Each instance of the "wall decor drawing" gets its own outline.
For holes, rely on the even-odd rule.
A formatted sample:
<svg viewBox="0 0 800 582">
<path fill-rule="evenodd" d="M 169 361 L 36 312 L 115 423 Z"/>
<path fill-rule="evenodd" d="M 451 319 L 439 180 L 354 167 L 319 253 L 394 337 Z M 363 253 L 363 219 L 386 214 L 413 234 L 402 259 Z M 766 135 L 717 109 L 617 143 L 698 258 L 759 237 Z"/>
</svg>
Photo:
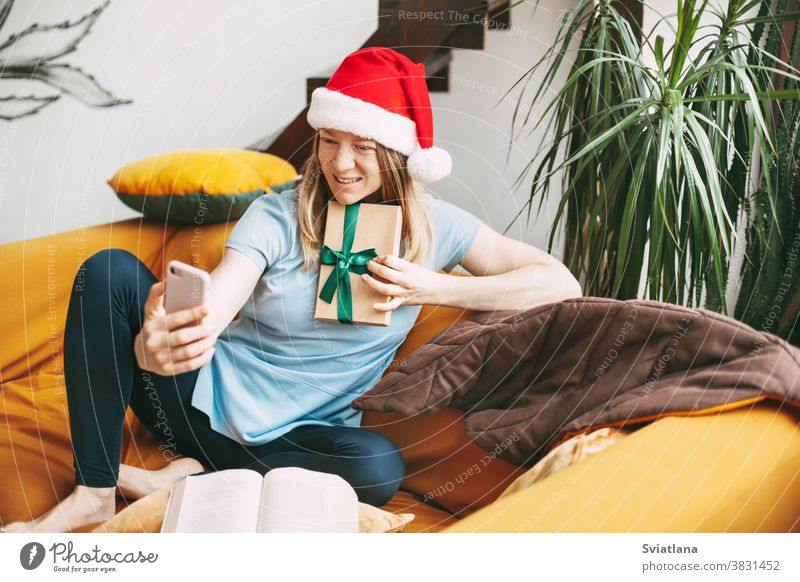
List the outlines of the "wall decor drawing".
<svg viewBox="0 0 800 582">
<path fill-rule="evenodd" d="M 108 0 L 74 22 L 66 20 L 54 24 L 42 25 L 35 23 L 21 31 L 12 35 L 0 44 L 0 119 L 9 121 L 33 115 L 56 101 L 63 95 L 68 95 L 92 107 L 112 107 L 129 103 L 133 100 L 120 99 L 101 86 L 93 76 L 80 68 L 67 62 L 53 62 L 75 51 L 80 43 L 90 32 L 94 24 L 109 4 Z M 3 95 L 2 81 L 7 79 L 40 81 L 49 87 L 48 94 Z M 0 30 L 1 34 L 15 0 L 0 0 Z"/>
</svg>

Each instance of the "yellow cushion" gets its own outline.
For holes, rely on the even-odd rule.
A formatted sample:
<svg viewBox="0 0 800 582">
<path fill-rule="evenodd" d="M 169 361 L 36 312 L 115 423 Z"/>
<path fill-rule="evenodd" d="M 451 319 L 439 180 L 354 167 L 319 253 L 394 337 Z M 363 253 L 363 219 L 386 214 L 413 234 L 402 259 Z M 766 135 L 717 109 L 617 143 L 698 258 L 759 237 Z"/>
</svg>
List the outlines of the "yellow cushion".
<svg viewBox="0 0 800 582">
<path fill-rule="evenodd" d="M 178 151 L 163 153 L 122 166 L 108 182 L 123 203 L 149 217 L 168 221 L 200 224 L 226 221 L 240 217 L 252 201 L 270 191 L 277 191 L 295 186 L 297 173 L 294 167 L 286 161 L 274 155 L 247 150 L 217 148 L 216 149 Z"/>
</svg>

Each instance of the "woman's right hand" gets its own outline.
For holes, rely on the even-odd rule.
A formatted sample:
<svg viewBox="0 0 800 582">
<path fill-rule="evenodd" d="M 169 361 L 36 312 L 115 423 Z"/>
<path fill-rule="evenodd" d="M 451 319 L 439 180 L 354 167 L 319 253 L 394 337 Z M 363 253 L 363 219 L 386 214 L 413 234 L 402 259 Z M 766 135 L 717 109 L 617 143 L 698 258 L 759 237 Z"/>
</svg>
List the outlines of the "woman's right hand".
<svg viewBox="0 0 800 582">
<path fill-rule="evenodd" d="M 164 308 L 165 283 L 161 281 L 151 287 L 144 309 L 144 321 L 140 332 L 134 340 L 134 350 L 137 363 L 142 370 L 149 371 L 162 376 L 172 376 L 200 368 L 212 358 L 217 337 L 213 332 L 213 328 L 206 323 L 207 307 L 201 306 L 167 314 Z"/>
</svg>

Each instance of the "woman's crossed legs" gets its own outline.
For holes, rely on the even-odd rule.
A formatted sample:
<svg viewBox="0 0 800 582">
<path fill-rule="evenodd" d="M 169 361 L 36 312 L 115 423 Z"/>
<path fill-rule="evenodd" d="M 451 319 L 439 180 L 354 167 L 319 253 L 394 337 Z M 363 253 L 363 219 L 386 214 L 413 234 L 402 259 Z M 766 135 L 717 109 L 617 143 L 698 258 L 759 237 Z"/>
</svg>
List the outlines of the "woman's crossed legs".
<svg viewBox="0 0 800 582">
<path fill-rule="evenodd" d="M 263 474 L 273 468 L 294 466 L 339 475 L 354 487 L 360 501 L 376 505 L 385 504 L 398 489 L 404 473 L 403 459 L 394 444 L 383 436 L 362 428 L 315 425 L 302 425 L 265 445 L 245 446 L 211 429 L 208 417 L 190 405 L 198 370 L 168 377 L 141 370 L 134 359 L 133 342 L 143 323 L 143 305 L 156 278 L 133 254 L 116 248 L 98 252 L 83 263 L 75 279 L 66 322 L 64 350 L 65 372 L 76 475 L 76 490 L 48 513 L 33 521 L 10 524 L 4 531 L 64 531 L 113 517 L 115 489 L 135 499 L 159 488 L 168 486 L 184 476 L 207 469 L 249 468 Z M 122 425 L 128 404 L 149 430 L 162 440 L 161 450 L 171 463 L 161 471 L 149 472 L 120 464 Z"/>
</svg>

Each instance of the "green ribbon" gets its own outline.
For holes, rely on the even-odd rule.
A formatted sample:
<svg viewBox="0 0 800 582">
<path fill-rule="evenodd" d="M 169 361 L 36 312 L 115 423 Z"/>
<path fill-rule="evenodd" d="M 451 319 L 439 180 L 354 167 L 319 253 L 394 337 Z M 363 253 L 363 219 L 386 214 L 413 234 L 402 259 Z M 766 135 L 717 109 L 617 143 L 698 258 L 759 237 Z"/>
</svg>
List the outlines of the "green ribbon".
<svg viewBox="0 0 800 582">
<path fill-rule="evenodd" d="M 320 258 L 321 264 L 334 266 L 318 297 L 328 303 L 332 303 L 334 293 L 338 288 L 337 317 L 339 322 L 352 325 L 352 300 L 351 285 L 349 273 L 352 272 L 360 275 L 367 273 L 366 263 L 379 256 L 374 248 L 367 249 L 357 252 L 351 252 L 356 229 L 360 203 L 346 205 L 345 213 L 342 252 L 332 249 L 326 245 L 321 246 Z"/>
</svg>

